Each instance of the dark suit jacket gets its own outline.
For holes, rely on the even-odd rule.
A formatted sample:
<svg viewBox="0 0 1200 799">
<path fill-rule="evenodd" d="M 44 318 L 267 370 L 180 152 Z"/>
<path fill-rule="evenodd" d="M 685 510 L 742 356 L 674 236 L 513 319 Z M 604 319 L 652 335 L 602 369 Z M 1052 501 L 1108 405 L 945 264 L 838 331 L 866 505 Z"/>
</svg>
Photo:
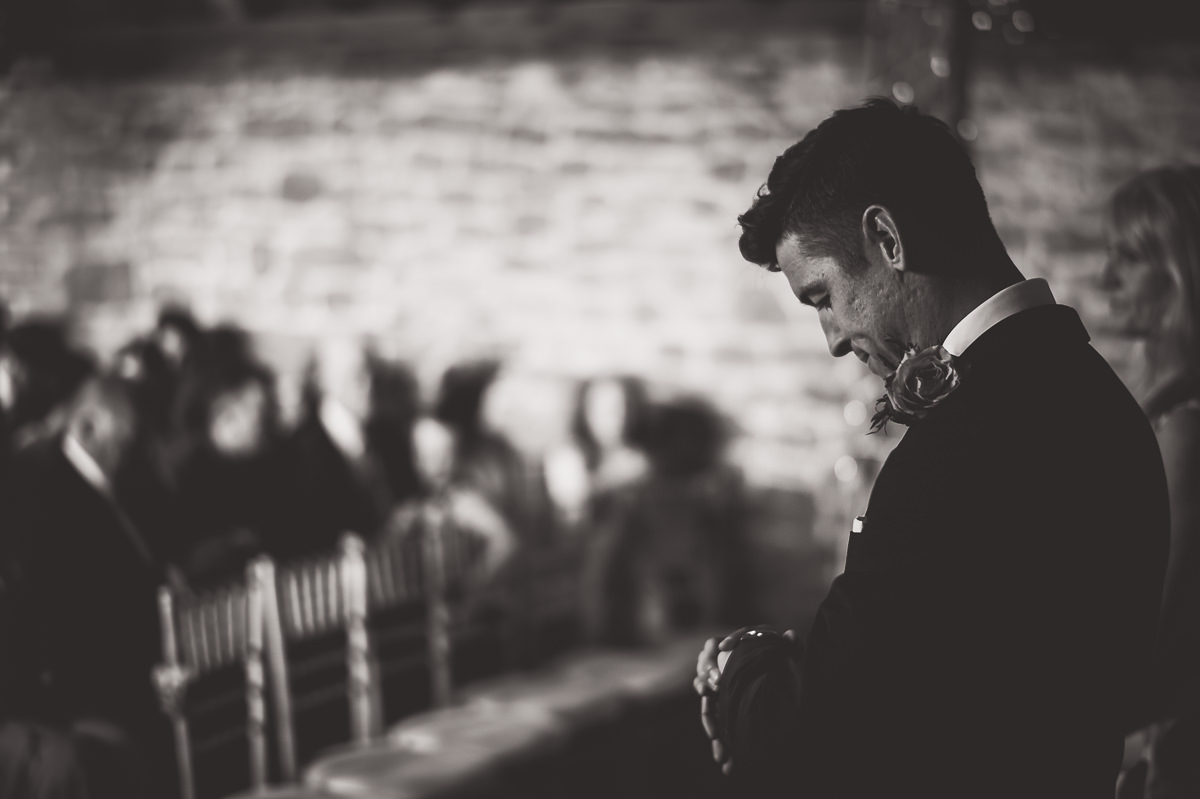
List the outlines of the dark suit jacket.
<svg viewBox="0 0 1200 799">
<path fill-rule="evenodd" d="M 271 542 L 271 553 L 282 560 L 335 551 L 342 533 L 352 532 L 369 539 L 377 533 L 385 521 L 391 505 L 385 480 L 370 452 L 361 468 L 352 464 L 334 442 L 316 413 L 309 415 L 291 435 L 285 447 L 295 482 L 296 496 L 292 499 L 296 521 L 288 536 Z"/>
<path fill-rule="evenodd" d="M 78 718 L 103 719 L 116 724 L 144 745 L 153 748 L 161 720 L 151 681 L 151 669 L 162 659 L 156 596 L 157 588 L 165 581 L 161 560 L 147 539 L 137 546 L 112 503 L 86 482 L 63 454 L 61 436 L 38 443 L 24 453 L 17 464 L 20 474 L 6 503 L 5 530 L 18 553 L 21 566 L 20 585 L 16 587 L 18 611 L 17 651 L 9 653 L 17 663 L 19 695 L 13 700 L 15 714 L 63 724 Z"/>
<path fill-rule="evenodd" d="M 1126 729 L 1147 679 L 1169 534 L 1165 479 L 1156 443 L 1145 416 L 1109 367 L 1093 349 L 1076 313 L 1063 305 L 1026 310 L 994 326 L 962 354 L 971 369 L 961 386 L 927 417 L 908 430 L 876 479 L 862 531 L 851 535 L 845 572 L 835 580 L 808 636 L 801 666 L 800 704 L 803 729 L 787 794 L 805 797 L 1112 797 Z"/>
</svg>

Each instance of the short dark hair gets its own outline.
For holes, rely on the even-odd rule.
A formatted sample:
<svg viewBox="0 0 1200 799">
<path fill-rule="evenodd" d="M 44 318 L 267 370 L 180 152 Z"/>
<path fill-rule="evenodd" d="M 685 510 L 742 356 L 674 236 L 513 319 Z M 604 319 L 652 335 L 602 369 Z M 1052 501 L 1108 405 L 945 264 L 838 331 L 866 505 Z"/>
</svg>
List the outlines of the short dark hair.
<svg viewBox="0 0 1200 799">
<path fill-rule="evenodd" d="M 749 209 L 737 218 L 743 230 L 739 244 L 744 259 L 777 271 L 776 246 L 785 235 L 796 235 L 814 256 L 839 258 L 847 267 L 863 261 L 861 222 L 863 211 L 874 203 L 888 208 L 903 231 L 907 253 L 927 271 L 939 271 L 972 254 L 1002 245 L 991 222 L 983 192 L 965 148 L 944 123 L 912 106 L 901 107 L 886 98 L 871 98 L 860 106 L 837 111 L 777 158 L 767 180 Z"/>
</svg>

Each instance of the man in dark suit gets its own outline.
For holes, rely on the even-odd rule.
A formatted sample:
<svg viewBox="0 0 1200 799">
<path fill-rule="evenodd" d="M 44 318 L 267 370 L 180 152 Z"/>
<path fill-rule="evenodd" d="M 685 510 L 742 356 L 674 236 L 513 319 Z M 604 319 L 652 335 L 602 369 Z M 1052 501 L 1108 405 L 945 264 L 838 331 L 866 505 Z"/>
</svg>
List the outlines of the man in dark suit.
<svg viewBox="0 0 1200 799">
<path fill-rule="evenodd" d="M 368 353 L 351 341 L 337 340 L 325 342 L 310 366 L 307 406 L 300 424 L 290 434 L 285 447 L 297 481 L 296 522 L 291 535 L 274 546 L 271 554 L 283 559 L 309 556 L 336 548 L 340 536 L 349 531 L 370 539 L 380 532 L 391 510 L 392 501 L 387 480 L 373 444 L 368 436 L 373 375 Z"/>
<path fill-rule="evenodd" d="M 910 426 L 876 480 L 866 512 L 853 523 L 845 571 L 834 582 L 803 645 L 780 648 L 794 663 L 795 683 L 774 696 L 794 706 L 790 718 L 764 712 L 790 740 L 775 760 L 746 775 L 738 763 L 755 759 L 729 731 L 752 729 L 766 693 L 728 693 L 721 668 L 747 686 L 746 668 L 768 670 L 768 666 L 738 664 L 740 635 L 707 643 L 699 658 L 696 685 L 717 761 L 756 792 L 808 797 L 1111 797 L 1122 754 L 1122 742 L 1146 679 L 1166 556 L 1168 515 L 1164 475 L 1153 434 L 1135 402 L 1096 351 L 1075 311 L 1056 304 L 1045 281 L 1024 279 L 1003 249 L 967 154 L 944 125 L 911 109 L 880 100 L 834 114 L 779 158 L 752 208 L 740 217 L 744 258 L 784 274 L 799 301 L 816 309 L 832 355 L 854 354 L 887 381 L 883 415 Z"/>
<path fill-rule="evenodd" d="M 151 670 L 161 659 L 156 597 L 157 588 L 167 581 L 169 570 L 159 544 L 129 519 L 118 486 L 137 434 L 137 416 L 130 388 L 118 378 L 103 375 L 86 383 L 70 409 L 65 432 L 33 442 L 18 454 L 14 482 L 3 498 L 5 544 L 14 551 L 21 568 L 14 591 L 17 617 L 12 651 L 4 654 L 14 660 L 13 694 L 5 704 L 10 717 L 56 729 L 77 739 L 93 795 L 162 797 L 172 768 L 170 738 L 152 687 Z"/>
</svg>

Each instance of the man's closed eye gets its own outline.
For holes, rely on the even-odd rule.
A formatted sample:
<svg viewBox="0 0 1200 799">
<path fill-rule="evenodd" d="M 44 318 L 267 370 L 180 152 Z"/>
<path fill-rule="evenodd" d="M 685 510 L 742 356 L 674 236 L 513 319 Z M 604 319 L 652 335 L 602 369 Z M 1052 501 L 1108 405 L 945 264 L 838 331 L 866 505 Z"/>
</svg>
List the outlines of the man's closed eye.
<svg viewBox="0 0 1200 799">
<path fill-rule="evenodd" d="M 829 294 L 823 294 L 819 295 L 805 291 L 799 294 L 799 299 L 802 304 L 820 310 L 828 309 L 831 305 Z"/>
</svg>

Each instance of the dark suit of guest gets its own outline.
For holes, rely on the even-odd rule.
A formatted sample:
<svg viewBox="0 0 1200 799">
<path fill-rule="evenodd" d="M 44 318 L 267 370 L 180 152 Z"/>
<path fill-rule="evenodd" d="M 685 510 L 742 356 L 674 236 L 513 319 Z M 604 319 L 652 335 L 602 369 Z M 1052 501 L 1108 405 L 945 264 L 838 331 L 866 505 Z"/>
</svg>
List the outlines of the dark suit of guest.
<svg viewBox="0 0 1200 799">
<path fill-rule="evenodd" d="M 40 442 L 23 452 L 17 466 L 20 479 L 9 499 L 5 532 L 17 541 L 22 571 L 18 592 L 20 620 L 17 636 L 18 692 L 12 715 L 67 726 L 84 718 L 112 724 L 133 741 L 144 759 L 160 772 L 171 768 L 170 738 L 151 685 L 151 670 L 162 658 L 155 591 L 164 581 L 164 571 L 156 553 L 111 500 L 82 474 L 65 453 L 62 436 Z"/>
<path fill-rule="evenodd" d="M 1138 688 L 1145 686 L 1166 555 L 1168 524 L 1166 487 L 1156 442 L 1142 411 L 1089 342 L 1088 334 L 1073 309 L 1050 304 L 1021 311 L 987 330 L 961 354 L 970 369 L 961 385 L 925 418 L 907 431 L 877 478 L 860 532 L 851 533 L 845 572 L 835 580 L 808 637 L 801 665 L 800 720 L 804 731 L 795 748 L 786 795 L 801 797 L 1111 797 Z"/>
<path fill-rule="evenodd" d="M 421 481 L 417 470 L 412 439 L 413 420 L 409 419 L 376 416 L 368 420 L 364 431 L 368 448 L 378 465 L 384 487 L 393 505 L 399 505 L 417 498 L 421 492 Z"/>
<path fill-rule="evenodd" d="M 335 550 L 341 534 L 351 531 L 368 538 L 377 533 L 385 522 L 391 503 L 384 477 L 372 454 L 364 449 L 361 453 L 349 454 L 340 447 L 317 412 L 311 412 L 293 433 L 286 446 L 296 489 L 293 530 L 272 543 L 272 553 L 282 558 L 298 557 Z"/>
<path fill-rule="evenodd" d="M 10 652 L 13 648 L 12 638 L 14 621 L 15 583 L 18 577 L 20 565 L 17 559 L 16 542 L 9 527 L 9 513 L 7 507 L 7 497 L 11 495 L 10 486 L 10 471 L 13 454 L 12 449 L 13 437 L 7 414 L 0 410 L 0 716 L 7 716 L 7 708 L 12 696 L 13 662 Z"/>
<path fill-rule="evenodd" d="M 243 458 L 224 457 L 210 447 L 204 447 L 188 457 L 179 471 L 178 511 L 181 559 L 190 582 L 196 588 L 234 581 L 244 576 L 246 563 L 253 557 L 270 548 L 271 542 L 289 534 L 295 525 L 295 482 L 291 478 L 286 453 L 268 444 L 262 451 Z"/>
</svg>

